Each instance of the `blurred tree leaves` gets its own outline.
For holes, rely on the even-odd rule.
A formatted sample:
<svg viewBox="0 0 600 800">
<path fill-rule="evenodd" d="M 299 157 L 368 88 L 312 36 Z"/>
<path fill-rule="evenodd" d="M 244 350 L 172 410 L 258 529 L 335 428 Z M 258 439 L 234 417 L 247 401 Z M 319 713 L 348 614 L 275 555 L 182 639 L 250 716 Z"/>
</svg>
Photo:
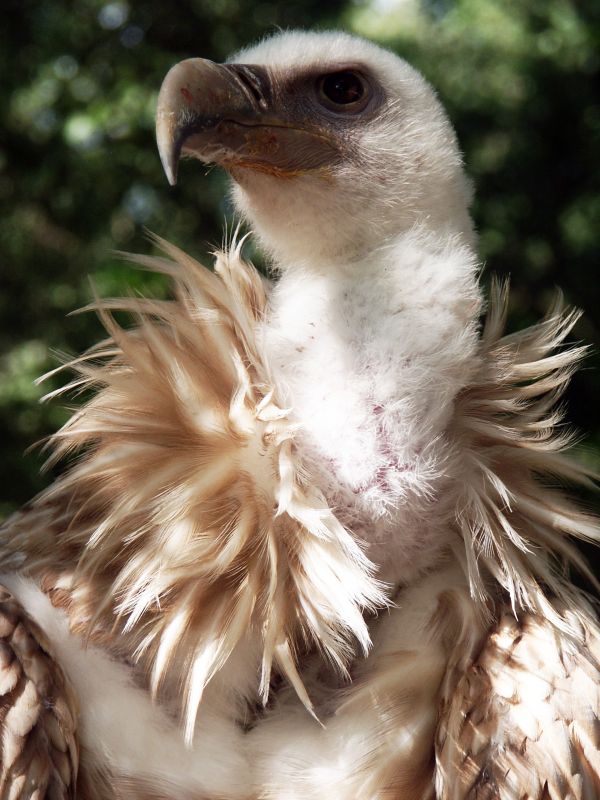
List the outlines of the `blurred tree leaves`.
<svg viewBox="0 0 600 800">
<path fill-rule="evenodd" d="M 37 376 L 57 363 L 52 351 L 76 353 L 102 335 L 93 315 L 64 316 L 90 300 L 89 274 L 101 295 L 138 291 L 160 295 L 166 290 L 159 277 L 135 271 L 112 254 L 115 249 L 149 251 L 145 226 L 203 258 L 220 237 L 229 211 L 224 177 L 215 169 L 204 175 L 198 164 L 184 168 L 177 188 L 168 188 L 154 147 L 153 116 L 157 90 L 168 67 L 181 58 L 199 54 L 217 60 L 277 27 L 344 27 L 379 40 L 414 62 L 437 87 L 456 126 L 476 188 L 475 212 L 487 272 L 512 273 L 514 326 L 532 322 L 546 309 L 555 285 L 587 313 L 577 332 L 584 340 L 600 344 L 598 261 L 600 238 L 600 190 L 597 165 L 600 135 L 600 7 L 566 0 L 376 0 L 336 1 L 291 0 L 285 4 L 258 0 L 142 0 L 136 2 L 89 0 L 5 0 L 0 38 L 0 266 L 0 430 L 4 455 L 0 462 L 1 512 L 29 498 L 47 479 L 39 477 L 40 455 L 22 455 L 25 448 L 57 427 L 67 416 L 58 403 L 38 405 L 43 389 L 33 383 Z M 589 359 L 570 396 L 570 419 L 591 437 L 587 441 L 600 451 L 600 371 L 597 357 Z"/>
<path fill-rule="evenodd" d="M 48 480 L 37 475 L 42 458 L 34 453 L 23 458 L 24 449 L 56 428 L 66 417 L 58 402 L 42 407 L 38 402 L 44 391 L 60 383 L 60 377 L 41 388 L 33 384 L 36 377 L 57 364 L 53 351 L 78 353 L 102 334 L 92 314 L 65 319 L 66 313 L 90 301 L 89 274 L 100 295 L 137 291 L 163 293 L 162 279 L 134 270 L 113 255 L 114 249 L 149 251 L 145 226 L 201 256 L 219 241 L 228 209 L 224 177 L 214 170 L 205 178 L 198 170 L 173 191 L 168 187 L 155 151 L 153 114 L 158 88 L 169 66 L 183 58 L 198 54 L 221 61 L 235 49 L 279 26 L 309 26 L 318 20 L 332 24 L 342 9 L 342 2 L 329 2 L 326 10 L 317 0 L 286 4 L 240 2 L 229 0 L 115 2 L 51 0 L 5 2 L 0 37 L 0 204 L 0 266 L 3 284 L 0 299 L 0 433 L 4 455 L 0 461 L 1 511 L 7 511 L 28 498 Z"/>
</svg>

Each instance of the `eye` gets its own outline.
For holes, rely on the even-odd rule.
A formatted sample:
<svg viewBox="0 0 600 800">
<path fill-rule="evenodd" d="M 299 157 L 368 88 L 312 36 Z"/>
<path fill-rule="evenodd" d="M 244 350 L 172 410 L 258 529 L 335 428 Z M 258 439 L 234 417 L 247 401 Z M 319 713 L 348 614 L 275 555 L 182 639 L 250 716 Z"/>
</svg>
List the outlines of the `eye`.
<svg viewBox="0 0 600 800">
<path fill-rule="evenodd" d="M 327 74 L 319 78 L 317 84 L 318 93 L 320 102 L 329 109 L 342 113 L 350 113 L 362 110 L 368 101 L 369 97 L 369 87 L 365 80 L 359 73 L 348 70 Z"/>
</svg>

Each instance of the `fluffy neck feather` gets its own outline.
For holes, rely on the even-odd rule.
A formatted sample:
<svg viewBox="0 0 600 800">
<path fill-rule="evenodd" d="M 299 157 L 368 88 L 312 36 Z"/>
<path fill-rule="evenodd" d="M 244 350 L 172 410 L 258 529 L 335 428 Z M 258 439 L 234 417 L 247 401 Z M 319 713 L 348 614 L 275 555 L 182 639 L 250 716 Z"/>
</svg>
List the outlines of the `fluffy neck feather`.
<svg viewBox="0 0 600 800">
<path fill-rule="evenodd" d="M 564 628 L 564 622 L 548 598 L 557 597 L 571 605 L 578 591 L 568 579 L 568 566 L 575 566 L 595 587 L 599 585 L 573 541 L 600 542 L 600 527 L 597 518 L 580 510 L 558 486 L 582 486 L 594 489 L 598 476 L 568 456 L 573 436 L 560 425 L 563 415 L 558 403 L 587 348 L 565 346 L 565 341 L 579 317 L 579 311 L 563 310 L 561 296 L 543 321 L 528 329 L 503 337 L 507 309 L 508 285 L 494 285 L 472 382 L 458 397 L 455 417 L 449 432 L 460 451 L 461 487 L 455 513 L 455 529 L 462 538 L 460 551 L 474 598 L 485 601 L 499 589 L 507 595 L 516 613 L 521 609 L 534 611 Z"/>
<path fill-rule="evenodd" d="M 400 189 L 397 185 L 399 167 L 384 156 L 387 172 L 383 175 L 375 174 L 370 181 L 368 174 L 357 180 L 361 165 L 353 165 L 342 175 L 318 177 L 309 175 L 286 180 L 245 170 L 232 171 L 235 181 L 232 187 L 233 202 L 240 214 L 249 221 L 259 240 L 263 251 L 269 255 L 276 271 L 282 274 L 298 269 L 310 273 L 357 273 L 374 264 L 382 250 L 393 248 L 396 242 L 419 231 L 433 238 L 452 239 L 473 248 L 476 239 L 468 209 L 471 191 L 456 152 L 451 174 L 423 174 L 423 168 L 405 176 Z M 420 158 L 412 153 L 402 155 L 402 172 L 407 173 L 407 165 Z M 377 151 L 377 142 L 369 142 L 368 151 Z M 384 130 L 377 139 L 383 142 L 388 132 Z"/>
<path fill-rule="evenodd" d="M 294 287 L 291 275 L 274 294 L 274 343 L 268 357 L 255 331 L 265 305 L 260 278 L 234 253 L 218 262 L 218 278 L 175 249 L 165 245 L 171 259 L 143 259 L 145 264 L 173 276 L 176 300 L 169 302 L 130 300 L 100 304 L 111 339 L 72 364 L 80 376 L 73 385 L 95 387 L 99 393 L 53 438 L 58 458 L 78 449 L 84 453 L 68 474 L 9 523 L 2 541 L 2 568 L 22 568 L 40 578 L 55 602 L 67 605 L 73 626 L 147 668 L 156 692 L 163 684 L 172 698 L 186 685 L 187 729 L 190 739 L 203 686 L 233 658 L 238 644 L 250 637 L 256 645 L 256 659 L 247 664 L 252 690 L 266 698 L 272 660 L 310 707 L 296 664 L 295 648 L 315 644 L 342 669 L 357 641 L 367 648 L 370 638 L 362 611 L 385 603 L 363 553 L 326 504 L 317 487 L 328 466 L 315 479 L 296 448 L 297 423 L 289 417 L 271 370 L 286 370 L 276 361 L 278 345 L 291 357 L 307 320 L 283 317 Z M 438 532 L 464 566 L 474 599 L 487 609 L 499 593 L 507 595 L 515 606 L 553 614 L 549 594 L 569 598 L 573 590 L 552 565 L 556 557 L 586 569 L 568 537 L 598 541 L 597 522 L 576 510 L 562 494 L 543 487 L 549 481 L 589 482 L 588 474 L 562 454 L 568 442 L 556 430 L 558 415 L 553 409 L 583 351 L 560 347 L 577 316 L 554 311 L 541 325 L 502 339 L 505 297 L 494 294 L 483 339 L 477 344 L 473 326 L 478 302 L 472 254 L 463 252 L 452 271 L 452 250 L 418 240 L 419 260 L 404 259 L 404 273 L 384 283 L 374 295 L 385 304 L 394 302 L 389 291 L 396 280 L 400 296 L 410 300 L 402 336 L 391 340 L 403 360 L 428 332 L 423 326 L 429 319 L 437 334 L 413 358 L 415 375 L 405 371 L 406 386 L 395 377 L 386 392 L 428 393 L 429 400 L 418 406 L 413 425 L 439 443 L 443 439 L 447 459 L 434 475 L 452 474 L 451 503 Z M 128 309 L 138 317 L 137 330 L 118 329 L 105 310 L 109 306 Z M 325 307 L 338 313 L 343 280 L 337 278 Z M 371 512 L 381 499 L 362 492 Z M 339 338 L 346 349 L 355 321 Z M 262 686 L 256 685 L 256 662 L 262 662 Z M 293 390 L 293 363 L 285 374 Z M 269 465 L 257 478 L 257 464 Z"/>
<path fill-rule="evenodd" d="M 317 264 L 308 269 L 288 268 L 272 292 L 269 320 L 264 324 L 267 350 L 279 384 L 287 388 L 286 398 L 301 426 L 295 442 L 340 519 L 360 538 L 384 579 L 393 584 L 413 579 L 420 570 L 430 569 L 448 541 L 447 529 L 453 518 L 457 471 L 455 453 L 445 434 L 454 410 L 454 398 L 470 380 L 478 344 L 477 323 L 481 301 L 477 280 L 477 262 L 474 252 L 455 236 L 433 235 L 424 229 L 414 229 L 362 261 L 340 265 Z"/>
<path fill-rule="evenodd" d="M 240 259 L 239 248 L 217 259 L 216 276 L 173 247 L 162 243 L 173 260 L 142 258 L 144 265 L 174 276 L 176 301 L 107 300 L 97 306 L 111 338 L 72 364 L 80 375 L 70 386 L 93 385 L 100 392 L 54 437 L 55 459 L 81 449 L 86 455 L 23 516 L 14 521 L 4 551 L 25 558 L 27 570 L 41 577 L 46 589 L 67 606 L 74 627 L 142 665 L 154 693 L 178 703 L 183 685 L 186 735 L 191 740 L 203 690 L 218 672 L 221 680 L 242 646 L 246 659 L 227 693 L 247 690 L 249 700 L 267 700 L 272 666 L 289 679 L 309 711 L 312 706 L 296 667 L 297 654 L 316 646 L 342 674 L 357 646 L 366 652 L 370 642 L 363 612 L 387 603 L 361 550 L 325 504 L 321 492 L 294 452 L 295 424 L 282 404 L 254 331 L 266 307 L 261 277 Z M 109 308 L 127 309 L 139 317 L 139 327 L 132 331 L 121 330 L 110 316 Z"/>
</svg>

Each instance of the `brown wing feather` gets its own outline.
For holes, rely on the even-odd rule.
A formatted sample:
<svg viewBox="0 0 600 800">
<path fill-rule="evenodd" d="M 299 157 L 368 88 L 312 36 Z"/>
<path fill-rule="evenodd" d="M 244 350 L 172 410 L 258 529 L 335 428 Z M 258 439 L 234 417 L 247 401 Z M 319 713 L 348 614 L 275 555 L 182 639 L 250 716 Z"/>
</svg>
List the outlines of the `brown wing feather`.
<svg viewBox="0 0 600 800">
<path fill-rule="evenodd" d="M 463 674 L 451 695 L 446 698 L 437 737 L 437 768 L 438 796 L 444 800 L 596 800 L 600 795 L 600 641 L 597 628 L 584 613 L 560 609 L 560 615 L 572 634 L 561 632 L 548 620 L 536 615 L 525 615 L 518 620 L 507 610 L 489 636 L 479 656 Z"/>
<path fill-rule="evenodd" d="M 76 702 L 64 675 L 49 653 L 43 634 L 8 591 L 0 586 L 0 738 L 1 744 L 0 767 L 0 797 L 15 800 L 30 798 L 74 798 L 78 764 L 78 749 L 76 735 Z"/>
</svg>

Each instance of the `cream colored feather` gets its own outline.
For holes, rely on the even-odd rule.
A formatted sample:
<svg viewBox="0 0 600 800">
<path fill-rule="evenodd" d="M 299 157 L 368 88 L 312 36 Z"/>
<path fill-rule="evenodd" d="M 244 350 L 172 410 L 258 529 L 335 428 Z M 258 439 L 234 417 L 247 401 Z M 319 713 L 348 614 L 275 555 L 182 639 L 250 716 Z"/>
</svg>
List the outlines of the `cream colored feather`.
<svg viewBox="0 0 600 800">
<path fill-rule="evenodd" d="M 328 729 L 306 728 L 289 700 L 276 706 L 248 739 L 264 797 L 280 798 L 283 785 L 298 786 L 289 797 L 318 797 L 323 788 L 338 798 L 433 797 L 431 764 L 438 712 L 438 797 L 463 797 L 488 775 L 507 710 L 502 681 L 526 681 L 553 641 L 556 652 L 546 662 L 549 682 L 560 679 L 574 704 L 580 692 L 579 670 L 594 675 L 597 629 L 577 591 L 553 568 L 554 556 L 586 569 L 567 537 L 594 538 L 594 521 L 538 480 L 544 473 L 587 484 L 590 475 L 561 452 L 568 442 L 554 433 L 554 405 L 583 349 L 557 349 L 576 317 L 552 312 L 540 326 L 503 338 L 506 291 L 494 292 L 471 383 L 459 396 L 449 436 L 464 465 L 456 509 L 456 532 L 467 556 L 448 538 L 469 579 L 440 573 L 395 598 L 399 608 L 385 624 L 369 625 L 376 637 L 374 653 L 354 664 L 350 690 L 324 693 L 296 659 L 315 645 L 340 669 L 352 655 L 352 638 L 367 647 L 369 633 L 361 610 L 386 604 L 366 559 L 315 490 L 294 451 L 295 425 L 282 405 L 253 329 L 266 308 L 262 278 L 240 258 L 239 248 L 218 256 L 214 275 L 171 246 L 161 243 L 171 260 L 144 258 L 142 264 L 173 276 L 174 301 L 103 301 L 96 304 L 112 338 L 72 364 L 79 375 L 70 387 L 93 386 L 98 392 L 53 439 L 54 459 L 84 448 L 71 470 L 12 521 L 3 542 L 4 569 L 25 559 L 24 572 L 38 577 L 56 604 L 67 609 L 73 630 L 118 655 L 136 658 L 158 696 L 171 697 L 182 682 L 186 687 L 186 735 L 190 742 L 204 685 L 221 670 L 250 629 L 261 643 L 256 659 L 245 666 L 262 680 L 252 690 L 265 699 L 272 658 L 309 709 L 315 694 L 317 714 Z M 521 623 L 501 622 L 539 631 L 523 651 L 532 659 L 511 679 L 512 664 L 498 656 L 494 623 L 503 594 L 511 598 Z M 306 757 L 306 736 L 323 758 L 341 757 L 344 772 L 329 778 L 297 765 Z M 115 308 L 129 310 L 138 318 L 135 329 L 119 328 L 109 313 Z M 578 727 L 592 737 L 598 708 L 592 700 Z M 482 713 L 492 742 L 463 726 Z M 559 754 L 571 753 L 572 738 L 563 733 L 553 744 Z M 567 615 L 552 597 L 564 597 L 581 610 Z M 296 753 L 290 774 L 282 749 Z M 466 763 L 456 753 L 464 746 L 474 753 Z M 125 785 L 137 786 L 136 776 L 114 777 Z M 363 731 L 358 741 L 345 737 L 356 725 Z M 581 800 L 593 796 L 577 778 Z M 521 798 L 510 787 L 497 797 Z M 482 677 L 481 658 L 494 677 Z M 567 658 L 576 666 L 558 675 Z"/>
<path fill-rule="evenodd" d="M 27 554 L 26 572 L 39 576 L 57 604 L 66 606 L 74 629 L 117 652 L 124 644 L 149 672 L 155 693 L 164 680 L 171 691 L 182 680 L 186 686 L 186 730 L 189 741 L 203 688 L 251 628 L 260 638 L 261 696 L 266 697 L 271 661 L 290 679 L 303 703 L 313 708 L 294 661 L 297 653 L 315 644 L 339 667 L 345 667 L 353 636 L 366 647 L 369 635 L 360 609 L 385 604 L 363 555 L 318 495 L 294 453 L 294 425 L 277 399 L 277 391 L 253 332 L 266 304 L 261 278 L 240 257 L 239 248 L 218 256 L 214 275 L 168 244 L 160 243 L 172 260 L 144 258 L 142 264 L 173 276 L 175 301 L 103 301 L 97 304 L 112 339 L 72 363 L 79 375 L 71 386 L 93 385 L 98 392 L 54 438 L 55 458 L 86 448 L 69 472 L 12 522 L 4 553 Z M 457 532 L 465 542 L 473 605 L 434 576 L 431 611 L 422 605 L 427 638 L 404 655 L 378 657 L 385 637 L 355 676 L 350 694 L 335 701 L 337 727 L 361 723 L 368 748 L 354 755 L 341 797 L 376 797 L 379 786 L 394 786 L 411 796 L 429 784 L 438 691 L 447 710 L 438 736 L 444 797 L 459 765 L 455 752 L 465 702 L 475 702 L 471 687 L 463 701 L 465 675 L 479 669 L 469 664 L 484 640 L 483 617 L 494 618 L 498 584 L 513 600 L 516 611 L 529 608 L 547 617 L 530 617 L 546 638 L 559 628 L 569 633 L 565 647 L 585 646 L 580 619 L 556 610 L 546 591 L 581 604 L 574 589 L 552 569 L 552 554 L 586 568 L 566 536 L 593 538 L 595 522 L 538 481 L 541 472 L 587 483 L 589 475 L 560 452 L 567 442 L 554 436 L 553 405 L 583 349 L 556 350 L 576 317 L 552 312 L 543 324 L 519 334 L 502 338 L 506 291 L 493 294 L 473 382 L 458 398 L 451 436 L 465 463 L 457 505 Z M 397 748 L 385 745 L 396 726 L 407 726 L 420 737 Z M 134 312 L 138 326 L 129 330 L 118 327 L 108 312 L 116 307 Z M 254 736 L 289 744 L 290 735 L 272 735 L 270 724 L 286 724 L 276 717 Z M 316 708 L 332 736 L 330 700 Z M 478 699 L 496 709 L 493 693 Z"/>
<path fill-rule="evenodd" d="M 486 601 L 490 577 L 508 594 L 515 613 L 521 610 L 536 612 L 552 619 L 558 627 L 566 626 L 563 617 L 555 614 L 546 597 L 558 597 L 568 603 L 577 602 L 578 593 L 565 578 L 564 566 L 572 565 L 597 586 L 595 579 L 572 539 L 599 542 L 598 519 L 581 511 L 559 486 L 578 485 L 593 489 L 595 474 L 568 455 L 573 436 L 559 425 L 563 416 L 557 404 L 587 348 L 580 346 L 565 346 L 565 340 L 580 316 L 577 311 L 562 310 L 560 297 L 543 322 L 531 328 L 503 337 L 507 307 L 508 285 L 494 285 L 480 347 L 480 354 L 471 384 L 458 396 L 453 433 L 462 458 L 461 485 L 456 510 L 457 526 L 465 545 L 467 570 L 473 597 Z"/>
<path fill-rule="evenodd" d="M 98 392 L 53 438 L 54 460 L 84 449 L 84 457 L 36 501 L 3 547 L 29 553 L 26 570 L 31 574 L 65 574 L 56 585 L 68 591 L 69 614 L 79 633 L 94 638 L 127 634 L 135 641 L 135 657 L 147 665 L 154 694 L 168 674 L 172 685 L 185 684 L 186 737 L 191 740 L 203 689 L 250 630 L 261 643 L 258 663 L 253 657 L 246 667 L 251 675 L 260 667 L 260 683 L 251 690 L 267 702 L 272 663 L 287 676 L 309 710 L 312 704 L 296 668 L 296 652 L 315 646 L 343 673 L 356 641 L 366 653 L 370 637 L 362 612 L 386 604 L 369 563 L 349 533 L 340 525 L 294 454 L 294 423 L 282 405 L 254 332 L 266 304 L 260 275 L 240 258 L 240 245 L 217 256 L 214 275 L 170 244 L 159 243 L 172 260 L 139 257 L 145 267 L 168 273 L 174 280 L 175 301 L 100 301 L 97 306 L 111 339 L 70 364 L 79 375 L 65 390 L 92 387 Z M 108 312 L 114 308 L 130 311 L 139 321 L 134 331 L 120 328 Z M 32 518 L 51 509 L 53 537 L 43 523 L 32 527 Z"/>
</svg>

